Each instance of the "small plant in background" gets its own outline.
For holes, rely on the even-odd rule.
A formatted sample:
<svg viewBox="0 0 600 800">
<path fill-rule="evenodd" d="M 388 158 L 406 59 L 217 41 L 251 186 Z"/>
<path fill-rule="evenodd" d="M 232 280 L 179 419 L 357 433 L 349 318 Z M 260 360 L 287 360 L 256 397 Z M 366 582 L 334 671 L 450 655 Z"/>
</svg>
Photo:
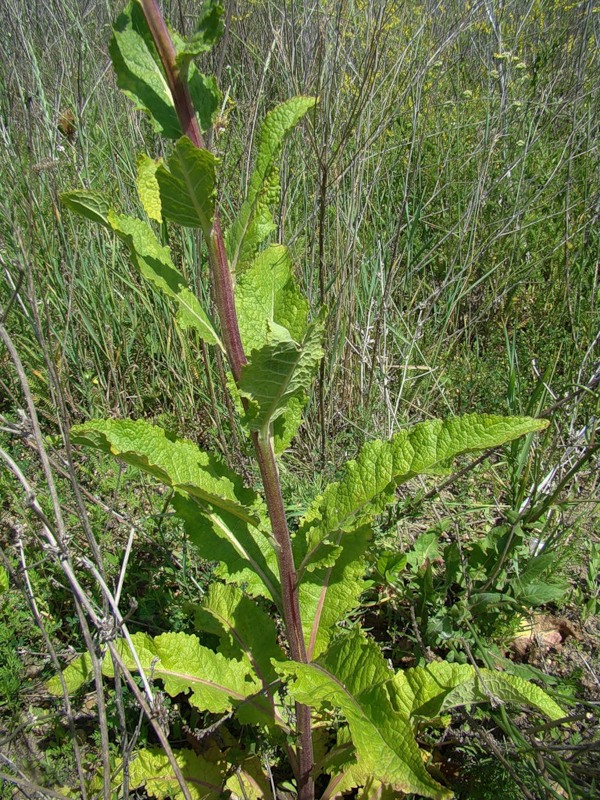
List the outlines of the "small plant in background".
<svg viewBox="0 0 600 800">
<path fill-rule="evenodd" d="M 458 455 L 497 446 L 544 429 L 546 421 L 480 414 L 423 422 L 398 432 L 388 441 L 371 441 L 314 500 L 292 528 L 283 500 L 278 463 L 299 429 L 310 388 L 321 361 L 325 309 L 311 317 L 309 305 L 294 281 L 290 254 L 284 245 L 268 243 L 276 228 L 271 209 L 280 196 L 278 161 L 286 137 L 315 106 L 315 98 L 296 96 L 269 111 L 261 128 L 246 196 L 232 222 L 222 231 L 218 204 L 219 160 L 207 149 L 203 138 L 221 104 L 216 82 L 198 71 L 193 59 L 211 49 L 222 33 L 221 6 L 212 0 L 204 5 L 195 33 L 186 40 L 167 27 L 154 0 L 132 1 L 116 21 L 110 52 L 120 88 L 147 114 L 156 131 L 173 143 L 166 159 L 138 158 L 137 188 L 148 220 L 118 213 L 102 195 L 80 189 L 62 196 L 63 205 L 103 226 L 123 243 L 140 273 L 173 304 L 178 326 L 221 352 L 230 367 L 227 386 L 262 485 L 262 494 L 214 454 L 143 420 L 105 419 L 73 427 L 72 441 L 109 453 L 149 474 L 172 490 L 171 505 L 200 557 L 217 563 L 214 580 L 194 617 L 198 635 L 180 632 L 118 636 L 101 669 L 116 680 L 125 669 L 138 673 L 164 749 L 141 746 L 128 764 L 117 757 L 97 780 L 106 798 L 123 781 L 156 797 L 274 797 L 286 789 L 304 800 L 336 797 L 362 786 L 366 797 L 402 791 L 440 799 L 452 794 L 427 766 L 426 729 L 458 705 L 511 703 L 530 706 L 555 721 L 565 713 L 542 689 L 513 675 L 444 660 L 395 672 L 356 618 L 362 597 L 372 584 L 368 562 L 376 519 L 397 500 L 396 488 L 416 476 L 445 474 Z M 200 231 L 216 320 L 183 278 L 167 243 L 171 223 Z M 407 556 L 376 554 L 377 569 L 383 575 L 397 574 L 403 559 L 412 567 L 422 598 L 433 581 L 430 565 L 440 556 L 434 536 L 424 536 Z M 196 715 L 198 734 L 187 728 L 192 747 L 171 749 L 166 742 L 167 719 L 177 711 L 153 685 L 160 680 L 167 697 L 184 699 Z M 51 682 L 52 690 L 75 689 L 92 677 L 92 660 L 85 654 Z M 477 558 L 484 559 L 501 548 L 500 535 L 479 546 Z M 122 624 L 116 599 L 113 606 L 117 633 Z"/>
</svg>

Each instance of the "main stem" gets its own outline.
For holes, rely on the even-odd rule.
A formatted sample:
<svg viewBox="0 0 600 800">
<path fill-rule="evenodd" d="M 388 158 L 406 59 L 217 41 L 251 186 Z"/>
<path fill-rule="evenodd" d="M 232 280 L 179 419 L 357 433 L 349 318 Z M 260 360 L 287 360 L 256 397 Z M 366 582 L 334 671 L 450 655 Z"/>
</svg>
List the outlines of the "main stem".
<svg viewBox="0 0 600 800">
<path fill-rule="evenodd" d="M 264 488 L 269 517 L 275 542 L 282 596 L 283 614 L 291 655 L 294 660 L 307 664 L 307 656 L 302 628 L 296 574 L 289 530 L 282 496 L 278 470 L 270 438 L 254 434 L 252 438 Z M 217 211 L 215 210 L 213 229 L 207 244 L 215 301 L 219 317 L 223 341 L 234 378 L 239 383 L 243 366 L 247 363 L 241 339 L 235 306 L 232 279 Z M 167 27 L 156 0 L 140 0 L 145 17 L 161 59 L 183 132 L 198 149 L 205 146 L 186 83 L 182 78 L 176 59 L 176 53 Z M 297 779 L 299 800 L 314 800 L 314 783 L 311 773 L 314 764 L 310 707 L 296 703 L 296 718 L 298 734 L 298 758 Z"/>
</svg>

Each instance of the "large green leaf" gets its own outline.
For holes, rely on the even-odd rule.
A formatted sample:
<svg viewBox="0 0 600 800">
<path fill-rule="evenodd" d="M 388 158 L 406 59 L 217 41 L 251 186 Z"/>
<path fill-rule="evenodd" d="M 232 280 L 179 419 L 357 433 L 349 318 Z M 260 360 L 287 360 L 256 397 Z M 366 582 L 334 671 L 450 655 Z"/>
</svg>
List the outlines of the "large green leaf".
<svg viewBox="0 0 600 800">
<path fill-rule="evenodd" d="M 316 662 L 309 664 L 290 662 L 276 665 L 277 670 L 289 679 L 287 685 L 288 691 L 295 700 L 315 707 L 332 706 L 343 714 L 348 723 L 360 767 L 375 779 L 400 791 L 408 793 L 413 792 L 431 798 L 448 798 L 452 794 L 432 779 L 426 770 L 408 716 L 392 706 L 388 692 L 388 686 L 393 674 L 387 667 L 377 645 L 368 641 L 360 631 L 356 630 L 341 638 Z"/>
<path fill-rule="evenodd" d="M 114 33 L 108 48 L 117 77 L 117 84 L 134 103 L 138 109 L 148 114 L 155 129 L 168 138 L 177 139 L 183 134 L 175 108 L 172 95 L 158 54 L 144 16 L 138 2 L 131 2 L 119 16 L 114 26 Z M 202 129 L 207 130 L 218 107 L 220 98 L 214 79 L 201 75 L 192 63 L 189 68 L 187 79 L 192 99 Z M 186 45 L 180 37 L 173 35 L 176 51 L 181 51 L 183 59 L 188 58 L 185 54 Z"/>
<path fill-rule="evenodd" d="M 183 793 L 179 787 L 176 776 L 163 750 L 149 748 L 139 751 L 128 764 L 130 790 L 144 789 L 146 795 L 162 800 L 169 798 L 176 800 L 183 797 Z M 188 749 L 174 751 L 175 759 L 182 773 L 192 800 L 218 800 L 224 796 L 224 788 L 231 769 L 230 765 L 223 761 L 214 762 Z"/>
<path fill-rule="evenodd" d="M 336 625 L 346 617 L 348 613 L 358 606 L 360 596 L 371 584 L 364 579 L 366 564 L 364 555 L 371 537 L 371 530 L 368 525 L 352 533 L 338 537 L 336 550 L 331 565 L 323 565 L 312 571 L 302 571 L 299 588 L 299 596 L 304 636 L 309 660 L 315 659 L 323 653 L 338 630 Z"/>
<path fill-rule="evenodd" d="M 398 709 L 412 717 L 432 719 L 455 707 L 476 703 L 507 703 L 515 705 L 532 707 L 554 720 L 562 718 L 565 712 L 550 696 L 536 685 L 519 677 L 498 671 L 482 668 L 477 669 L 469 664 L 452 664 L 443 661 L 430 663 L 425 667 L 417 667 L 397 672 L 392 682 L 394 690 L 391 695 Z"/>
<path fill-rule="evenodd" d="M 156 177 L 156 172 L 161 162 L 150 157 L 143 153 L 138 156 L 136 164 L 137 169 L 136 174 L 136 186 L 140 200 L 149 218 L 153 219 L 162 224 L 162 215 L 159 186 Z"/>
<path fill-rule="evenodd" d="M 278 158 L 286 136 L 315 103 L 315 98 L 298 96 L 290 99 L 281 104 L 267 114 L 260 131 L 257 157 L 254 170 L 250 179 L 247 195 L 236 218 L 226 233 L 226 245 L 232 271 L 239 271 L 252 260 L 260 245 L 276 229 L 272 217 L 271 207 L 279 198 L 280 189 L 278 172 L 275 163 Z"/>
<path fill-rule="evenodd" d="M 92 680 L 94 675 L 93 670 L 92 657 L 86 652 L 74 659 L 62 672 L 67 691 L 70 695 L 75 693 L 84 685 Z M 47 690 L 53 695 L 58 696 L 62 696 L 62 683 L 58 675 L 55 675 L 47 681 L 46 686 Z"/>
<path fill-rule="evenodd" d="M 165 691 L 173 697 L 180 693 L 189 694 L 189 702 L 199 709 L 214 713 L 225 713 L 243 701 L 248 702 L 262 687 L 254 674 L 249 661 L 229 659 L 201 645 L 197 637 L 192 634 L 167 632 L 154 638 L 144 633 L 136 633 L 131 638 L 141 666 L 147 674 L 163 682 Z M 126 666 L 133 671 L 137 670 L 137 664 L 124 640 L 119 640 L 117 644 Z M 114 672 L 111 658 L 106 656 L 103 665 L 103 672 L 111 678 Z"/>
<path fill-rule="evenodd" d="M 546 420 L 473 414 L 444 420 L 430 420 L 401 431 L 386 442 L 377 440 L 365 444 L 357 460 L 349 461 L 340 481 L 330 484 L 314 503 L 301 524 L 311 548 L 315 551 L 324 539 L 340 531 L 349 531 L 361 524 L 368 522 L 394 500 L 397 486 L 420 474 L 437 474 L 447 470 L 450 461 L 458 455 L 499 445 L 525 434 L 544 429 L 548 424 Z"/>
<path fill-rule="evenodd" d="M 177 143 L 166 165 L 161 163 L 155 172 L 159 188 L 163 216 L 183 226 L 201 228 L 206 237 L 209 237 L 212 229 L 215 203 L 216 157 L 208 151 L 197 147 L 186 137 L 182 137 Z"/>
<path fill-rule="evenodd" d="M 192 498 L 177 493 L 173 500 L 173 506 L 176 513 L 184 523 L 186 532 L 201 557 L 209 561 L 220 562 L 215 574 L 226 581 L 239 585 L 251 596 L 263 596 L 273 601 L 281 608 L 281 599 L 275 550 L 270 538 L 265 532 L 237 516 L 225 512 L 211 513 L 206 509 L 200 507 Z"/>
<path fill-rule="evenodd" d="M 235 299 L 241 337 L 246 352 L 261 348 L 267 342 L 268 324 L 274 323 L 287 329 L 292 339 L 299 343 L 306 333 L 309 308 L 308 303 L 295 284 L 292 273 L 291 259 L 287 248 L 281 245 L 271 245 L 261 252 L 238 278 L 235 289 Z"/>
<path fill-rule="evenodd" d="M 184 329 L 193 328 L 206 343 L 223 346 L 210 320 L 181 274 L 174 266 L 168 247 L 161 245 L 150 226 L 141 220 L 118 214 L 111 210 L 107 200 L 98 193 L 81 190 L 61 194 L 61 202 L 71 210 L 105 226 L 119 237 L 129 249 L 133 261 L 143 277 L 177 304 L 177 323 Z M 158 165 L 145 156 L 140 162 L 141 170 L 138 176 L 138 186 L 141 198 L 148 214 L 160 218 L 160 206 L 155 175 Z"/>
<path fill-rule="evenodd" d="M 94 447 L 112 455 L 150 474 L 165 484 L 190 495 L 211 507 L 222 510 L 250 524 L 257 524 L 257 515 L 253 508 L 259 500 L 253 491 L 244 487 L 241 478 L 230 470 L 214 456 L 206 453 L 189 440 L 176 439 L 161 428 L 142 420 L 120 420 L 109 419 L 91 421 L 71 428 L 73 442 Z"/>
<path fill-rule="evenodd" d="M 290 399 L 304 396 L 310 386 L 319 363 L 323 355 L 321 344 L 323 329 L 322 317 L 309 327 L 302 343 L 299 344 L 292 340 L 287 330 L 279 326 L 272 325 L 267 343 L 261 349 L 252 351 L 248 363 L 243 367 L 239 391 L 251 401 L 247 417 L 251 430 L 266 432 L 273 421 L 284 412 Z"/>
<path fill-rule="evenodd" d="M 236 586 L 213 583 L 201 607 L 197 609 L 195 616 L 196 628 L 218 635 L 221 642 L 219 650 L 226 657 L 240 659 L 246 657 L 252 664 L 256 674 L 266 688 L 277 678 L 272 661 L 284 661 L 285 657 L 277 642 L 278 634 L 273 617 L 249 598 Z"/>
<path fill-rule="evenodd" d="M 185 69 L 192 58 L 210 51 L 222 36 L 224 28 L 223 19 L 223 5 L 215 0 L 207 0 L 203 5 L 196 23 L 196 30 L 190 38 L 181 41 L 177 49 L 177 56 L 176 61 L 179 67 Z"/>
</svg>

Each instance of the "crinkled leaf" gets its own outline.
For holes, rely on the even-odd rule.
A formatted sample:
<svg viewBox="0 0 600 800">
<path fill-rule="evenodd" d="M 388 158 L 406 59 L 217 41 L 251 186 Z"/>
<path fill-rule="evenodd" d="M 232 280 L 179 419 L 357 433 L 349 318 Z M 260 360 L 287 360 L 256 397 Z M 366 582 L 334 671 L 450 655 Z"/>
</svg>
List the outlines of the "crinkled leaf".
<svg viewBox="0 0 600 800">
<path fill-rule="evenodd" d="M 532 707 L 554 720 L 564 717 L 564 712 L 552 698 L 536 685 L 519 677 L 498 671 L 483 668 L 477 669 L 468 664 L 451 664 L 447 662 L 433 662 L 424 667 L 417 667 L 397 672 L 392 682 L 394 690 L 391 694 L 397 708 L 404 713 L 429 719 L 435 718 L 455 707 L 476 703 L 491 703 L 504 702 L 516 705 Z"/>
<path fill-rule="evenodd" d="M 247 658 L 253 665 L 255 673 L 266 687 L 277 679 L 276 673 L 270 660 L 283 661 L 285 657 L 277 642 L 277 629 L 273 618 L 235 586 L 213 583 L 201 607 L 196 611 L 195 618 L 196 627 L 219 636 L 221 643 L 218 651 L 230 658 Z"/>
<path fill-rule="evenodd" d="M 168 759 L 163 750 L 148 748 L 137 752 L 136 756 L 129 762 L 129 786 L 131 790 L 144 789 L 147 796 L 163 799 L 179 800 L 183 795 Z M 188 790 L 193 800 L 220 800 L 224 795 L 224 787 L 231 769 L 227 763 L 211 761 L 188 749 L 174 751 L 175 760 L 180 768 L 187 785 Z"/>
<path fill-rule="evenodd" d="M 73 694 L 77 691 L 84 685 L 93 679 L 93 669 L 91 656 L 86 652 L 72 661 L 62 672 L 68 693 Z M 46 686 L 51 695 L 62 696 L 62 683 L 58 675 L 55 675 L 47 681 Z"/>
<path fill-rule="evenodd" d="M 252 351 L 249 361 L 243 368 L 240 384 L 240 392 L 251 400 L 251 405 L 248 414 L 249 427 L 253 430 L 266 430 L 270 423 L 283 413 L 290 398 L 304 395 L 312 382 L 316 369 L 323 355 L 321 344 L 323 324 L 322 318 L 309 327 L 301 345 L 292 340 L 287 330 L 278 326 L 272 325 L 267 344 L 260 349 Z"/>
<path fill-rule="evenodd" d="M 201 557 L 209 561 L 220 562 L 215 574 L 224 580 L 242 587 L 251 596 L 263 596 L 273 601 L 281 608 L 280 590 L 277 569 L 276 555 L 270 539 L 264 532 L 236 516 L 223 512 L 209 513 L 190 498 L 178 493 L 173 499 L 173 506 L 177 515 L 184 523 L 186 532 Z"/>
<path fill-rule="evenodd" d="M 75 443 L 94 447 L 112 455 L 150 474 L 163 483 L 188 494 L 209 505 L 227 512 L 249 524 L 257 524 L 256 514 L 250 507 L 256 503 L 257 497 L 253 491 L 244 487 L 241 479 L 214 456 L 203 451 L 191 441 L 175 438 L 159 427 L 142 420 L 119 420 L 109 419 L 92 421 L 72 427 L 72 438 Z"/>
<path fill-rule="evenodd" d="M 206 236 L 210 236 L 213 222 L 215 203 L 215 180 L 217 159 L 209 151 L 197 147 L 186 137 L 182 137 L 177 143 L 166 165 L 161 163 L 156 172 L 156 178 L 158 182 L 163 216 L 183 226 L 201 228 Z"/>
<path fill-rule="evenodd" d="M 225 713 L 255 694 L 262 688 L 247 660 L 240 661 L 229 659 L 201 645 L 197 637 L 191 634 L 168 632 L 154 638 L 144 633 L 136 633 L 131 638 L 142 668 L 146 673 L 163 682 L 165 691 L 173 697 L 180 693 L 189 694 L 189 702 L 198 709 L 215 713 Z M 132 671 L 137 670 L 137 665 L 125 641 L 120 639 L 117 644 L 126 665 Z M 103 672 L 110 677 L 115 675 L 110 657 L 104 657 Z"/>
<path fill-rule="evenodd" d="M 299 96 L 292 98 L 281 104 L 267 114 L 260 131 L 257 157 L 254 170 L 250 179 L 247 195 L 238 215 L 228 230 L 226 236 L 226 245 L 232 271 L 238 271 L 252 260 L 259 246 L 275 228 L 270 207 L 278 200 L 280 191 L 279 180 L 275 162 L 279 155 L 286 136 L 315 103 L 315 98 Z"/>
<path fill-rule="evenodd" d="M 73 190 L 61 194 L 60 199 L 62 204 L 74 212 L 106 227 L 110 227 L 108 217 L 110 206 L 107 198 L 100 193 L 86 190 Z"/>
<path fill-rule="evenodd" d="M 356 630 L 335 642 L 325 654 L 311 664 L 288 662 L 276 666 L 277 670 L 289 678 L 288 691 L 297 701 L 316 707 L 331 706 L 339 710 L 347 720 L 357 755 L 359 765 L 375 779 L 389 785 L 399 791 L 417 793 L 430 798 L 448 798 L 452 794 L 432 779 L 426 771 L 408 717 L 393 707 L 388 694 L 388 685 L 392 676 L 384 661 L 377 645 L 367 640 L 361 632 Z"/>
<path fill-rule="evenodd" d="M 292 274 L 291 260 L 288 249 L 281 245 L 270 245 L 256 257 L 250 266 L 238 278 L 235 289 L 235 300 L 241 335 L 245 351 L 249 353 L 253 350 L 261 347 L 267 342 L 268 324 L 274 323 L 287 329 L 294 341 L 301 341 L 306 332 L 309 308 L 308 303 L 295 284 Z"/>
<path fill-rule="evenodd" d="M 548 424 L 546 420 L 473 414 L 444 420 L 430 420 L 401 431 L 386 442 L 376 440 L 365 444 L 357 460 L 349 461 L 341 481 L 330 484 L 314 503 L 301 524 L 306 532 L 310 546 L 316 549 L 323 539 L 340 531 L 352 530 L 356 526 L 369 521 L 394 499 L 397 486 L 420 474 L 437 474 L 441 465 L 446 465 L 458 455 L 499 445 L 525 434 L 544 429 Z"/>
<path fill-rule="evenodd" d="M 348 535 L 339 537 L 338 544 L 340 549 L 332 565 L 320 567 L 311 572 L 306 571 L 302 575 L 299 587 L 299 595 L 304 635 L 309 660 L 315 659 L 325 651 L 337 630 L 336 625 L 346 617 L 348 613 L 358 606 L 360 596 L 371 584 L 364 579 L 366 564 L 364 555 L 371 536 L 371 527 L 364 527 Z"/>
<path fill-rule="evenodd" d="M 140 200 L 148 216 L 160 223 L 162 222 L 161 203 L 158 182 L 155 175 L 161 161 L 153 159 L 143 153 L 138 156 L 137 163 L 136 186 Z"/>
</svg>

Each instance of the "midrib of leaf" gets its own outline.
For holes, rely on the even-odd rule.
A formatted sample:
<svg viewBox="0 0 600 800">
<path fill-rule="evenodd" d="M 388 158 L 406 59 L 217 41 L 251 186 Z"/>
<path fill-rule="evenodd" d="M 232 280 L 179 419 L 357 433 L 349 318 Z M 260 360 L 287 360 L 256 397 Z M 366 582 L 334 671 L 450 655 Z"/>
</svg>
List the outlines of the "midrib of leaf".
<svg viewBox="0 0 600 800">
<path fill-rule="evenodd" d="M 321 616 L 325 602 L 326 597 L 332 572 L 335 566 L 335 563 L 329 567 L 323 581 L 312 628 L 307 649 L 307 656 L 310 662 L 311 661 L 315 646 L 320 623 Z M 341 533 L 337 540 L 337 544 L 339 544 L 341 540 Z"/>
<path fill-rule="evenodd" d="M 290 365 L 286 378 L 283 383 L 279 383 L 276 379 L 269 381 L 269 383 L 279 388 L 273 396 L 273 400 L 266 409 L 266 419 L 261 429 L 260 434 L 263 438 L 269 435 L 269 427 L 272 421 L 273 415 L 278 408 L 279 402 L 284 395 L 295 376 L 295 371 L 304 354 L 302 347 L 299 347 L 296 353 L 296 356 Z"/>
<path fill-rule="evenodd" d="M 218 515 L 203 508 L 203 511 L 219 529 L 223 531 L 227 539 L 238 553 L 250 563 L 255 573 L 259 576 L 270 593 L 273 601 L 281 608 L 281 600 L 278 593 L 267 576 L 256 561 L 245 549 L 238 540 L 234 533 L 228 527 Z"/>
<path fill-rule="evenodd" d="M 205 234 L 207 243 L 210 241 L 210 235 L 212 227 L 202 209 L 202 205 L 198 199 L 194 184 L 191 179 L 191 174 L 185 167 L 185 163 L 181 157 L 178 150 L 176 148 L 173 154 L 175 154 L 180 165 L 186 186 L 194 208 L 200 221 Z"/>
<path fill-rule="evenodd" d="M 232 273 L 235 274 L 239 258 L 246 235 L 254 217 L 259 198 L 260 191 L 256 191 L 254 200 L 250 206 L 245 222 L 242 228 L 241 234 L 237 241 L 236 247 L 232 255 L 230 266 Z M 243 203 L 241 211 L 245 210 Z"/>
</svg>

